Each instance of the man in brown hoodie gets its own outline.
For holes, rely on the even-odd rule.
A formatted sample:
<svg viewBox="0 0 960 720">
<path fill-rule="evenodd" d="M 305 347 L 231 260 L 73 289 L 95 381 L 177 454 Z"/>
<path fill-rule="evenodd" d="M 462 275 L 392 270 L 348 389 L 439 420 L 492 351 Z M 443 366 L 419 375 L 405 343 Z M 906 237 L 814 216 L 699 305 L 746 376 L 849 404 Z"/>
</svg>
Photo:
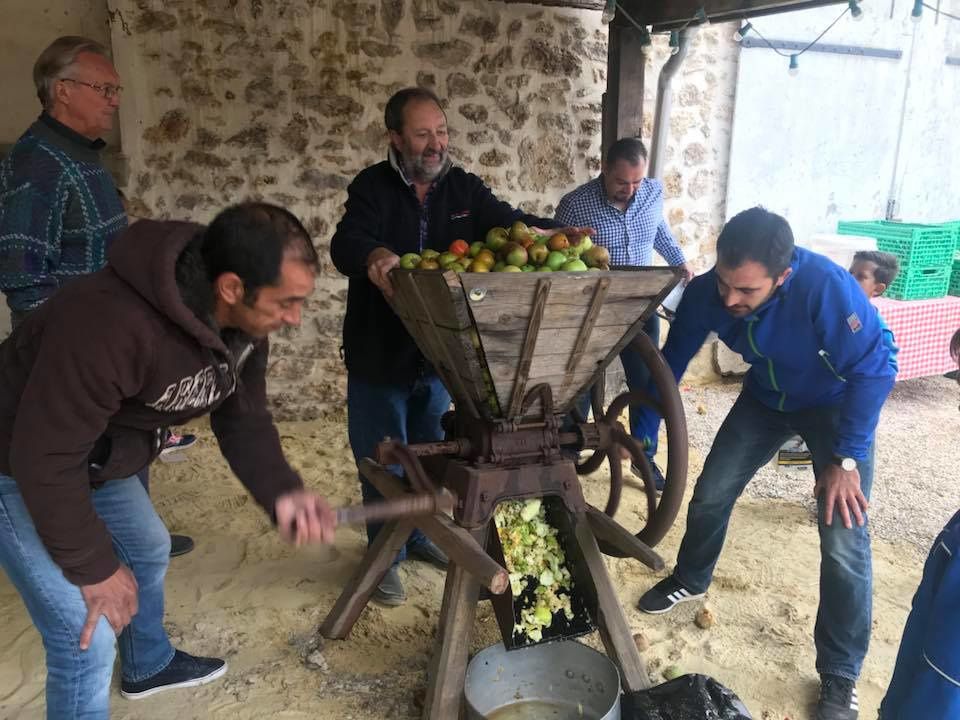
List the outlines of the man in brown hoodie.
<svg viewBox="0 0 960 720">
<path fill-rule="evenodd" d="M 304 490 L 301 479 L 286 461 L 264 397 L 269 333 L 300 322 L 301 305 L 312 292 L 318 256 L 305 229 L 294 216 L 279 207 L 250 203 L 226 209 L 206 228 L 191 223 L 140 221 L 113 242 L 105 269 L 70 283 L 28 317 L 0 347 L 0 564 L 20 593 L 43 640 L 47 657 L 47 718 L 108 718 L 111 672 L 119 644 L 122 695 L 135 700 L 170 688 L 200 685 L 224 674 L 227 665 L 220 659 L 194 657 L 173 648 L 163 628 L 163 585 L 169 554 L 169 536 L 134 474 L 157 455 L 162 429 L 207 414 L 220 448 L 235 474 L 276 523 L 282 539 L 296 543 L 332 541 L 335 517 L 323 498 Z"/>
</svg>

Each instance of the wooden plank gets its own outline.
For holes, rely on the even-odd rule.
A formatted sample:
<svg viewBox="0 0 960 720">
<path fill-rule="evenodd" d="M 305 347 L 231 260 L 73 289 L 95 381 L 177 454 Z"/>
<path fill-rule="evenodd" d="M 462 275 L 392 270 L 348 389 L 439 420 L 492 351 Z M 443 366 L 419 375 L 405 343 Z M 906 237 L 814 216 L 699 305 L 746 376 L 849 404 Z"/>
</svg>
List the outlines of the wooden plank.
<svg viewBox="0 0 960 720">
<path fill-rule="evenodd" d="M 565 377 L 561 387 L 561 391 L 569 386 L 573 375 L 583 357 L 609 288 L 610 278 L 600 278 L 596 284 L 595 290 L 588 309 L 584 317 L 582 325 L 578 332 L 573 351 L 568 359 L 565 369 Z M 607 349 L 601 349 L 605 353 Z"/>
<path fill-rule="evenodd" d="M 424 720 L 454 720 L 462 716 L 464 700 L 464 688 L 469 649 L 472 638 L 479 594 L 479 583 L 452 558 L 447 573 L 434 651 L 428 667 L 428 685 L 425 698 L 423 716 Z M 471 532 L 473 540 L 481 547 L 485 546 L 488 526 L 486 525 Z"/>
<path fill-rule="evenodd" d="M 595 586 L 597 599 L 597 625 L 608 656 L 619 668 L 625 691 L 636 691 L 648 688 L 650 683 L 643 661 L 632 637 L 632 633 L 600 552 L 590 524 L 583 513 L 576 516 L 574 536 Z"/>
<path fill-rule="evenodd" d="M 447 554 L 451 561 L 456 563 L 470 573 L 482 584 L 495 594 L 502 594 L 509 585 L 509 578 L 506 570 L 489 556 L 483 545 L 477 544 L 469 531 L 455 524 L 453 520 L 442 514 L 417 517 L 416 525 L 423 533 Z M 360 462 L 361 473 L 388 499 L 407 496 L 411 494 L 401 480 L 378 464 L 364 457 Z"/>
<path fill-rule="evenodd" d="M 632 557 L 655 571 L 663 570 L 664 564 L 662 559 L 655 551 L 602 511 L 592 506 L 587 507 L 587 518 L 594 534 L 599 543 L 605 543 L 620 551 L 623 557 Z"/>
<path fill-rule="evenodd" d="M 319 628 L 321 636 L 332 639 L 342 639 L 347 637 L 385 573 L 392 565 L 400 550 L 406 543 L 415 526 L 411 520 L 395 520 L 386 522 L 365 555 L 360 565 Z"/>
<path fill-rule="evenodd" d="M 550 279 L 541 279 L 537 282 L 535 295 L 517 365 L 510 400 L 508 404 L 508 417 L 514 417 L 519 413 L 527 385 L 527 377 L 537 344 L 540 325 L 549 295 L 551 284 Z"/>
<path fill-rule="evenodd" d="M 435 364 L 435 368 L 447 386 L 465 406 L 458 408 L 475 417 L 482 417 L 477 407 L 476 400 L 470 392 L 469 388 L 457 372 L 443 372 L 447 368 L 451 369 L 459 367 L 451 355 L 451 351 L 439 335 L 437 327 L 432 323 L 432 311 L 414 278 L 408 276 L 407 280 L 408 286 L 416 297 L 420 308 L 425 312 L 426 319 L 420 326 L 423 335 L 422 339 L 429 339 L 437 358 L 443 361 L 439 364 Z M 449 298 L 445 309 L 449 310 L 450 305 Z"/>
</svg>

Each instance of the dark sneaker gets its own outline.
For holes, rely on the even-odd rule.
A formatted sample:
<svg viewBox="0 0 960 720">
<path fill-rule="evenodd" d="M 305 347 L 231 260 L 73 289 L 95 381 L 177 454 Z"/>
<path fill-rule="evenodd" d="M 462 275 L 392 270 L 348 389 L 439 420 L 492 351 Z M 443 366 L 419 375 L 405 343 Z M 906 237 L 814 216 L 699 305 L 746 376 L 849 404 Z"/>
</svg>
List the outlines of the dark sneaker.
<svg viewBox="0 0 960 720">
<path fill-rule="evenodd" d="M 193 540 L 188 536 L 183 535 L 171 534 L 171 544 L 170 557 L 177 557 L 188 553 L 194 549 L 195 545 Z"/>
<path fill-rule="evenodd" d="M 372 596 L 372 599 L 386 606 L 398 606 L 403 604 L 406 600 L 406 594 L 396 565 L 393 565 L 386 573 L 378 585 Z"/>
<path fill-rule="evenodd" d="M 190 447 L 196 443 L 197 439 L 196 435 L 192 434 L 187 434 L 181 435 L 170 433 L 166 439 L 160 453 L 161 457 L 168 454 L 184 450 Z"/>
<path fill-rule="evenodd" d="M 195 657 L 177 649 L 173 658 L 163 670 L 144 680 L 136 682 L 121 681 L 121 696 L 131 700 L 138 700 L 168 690 L 199 686 L 210 682 L 224 675 L 228 667 L 224 660 L 215 658 Z"/>
<path fill-rule="evenodd" d="M 678 603 L 695 600 L 704 597 L 705 593 L 694 593 L 675 580 L 673 576 L 669 576 L 658 583 L 641 597 L 638 603 L 638 609 L 649 614 L 662 614 L 670 610 Z"/>
<path fill-rule="evenodd" d="M 431 564 L 443 570 L 447 569 L 449 562 L 447 555 L 429 539 L 424 539 L 416 543 L 407 546 L 407 554 L 408 556 Z"/>
<path fill-rule="evenodd" d="M 854 720 L 858 719 L 859 707 L 855 681 L 835 675 L 823 674 L 821 678 L 821 684 L 820 693 L 817 705 L 816 720 Z"/>
<path fill-rule="evenodd" d="M 653 474 L 655 483 L 655 487 L 658 492 L 662 492 L 665 486 L 665 479 L 661 471 L 655 462 L 651 459 L 649 459 L 650 464 Z M 631 470 L 634 475 L 643 480 L 643 475 L 639 467 L 635 463 L 631 463 Z"/>
</svg>

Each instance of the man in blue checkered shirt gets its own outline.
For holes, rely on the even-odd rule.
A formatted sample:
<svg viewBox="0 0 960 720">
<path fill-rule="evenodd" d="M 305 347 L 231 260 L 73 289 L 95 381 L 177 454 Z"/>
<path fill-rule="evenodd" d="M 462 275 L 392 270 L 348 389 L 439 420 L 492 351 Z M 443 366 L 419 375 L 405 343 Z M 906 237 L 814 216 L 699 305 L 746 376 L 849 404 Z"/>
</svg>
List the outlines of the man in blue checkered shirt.
<svg viewBox="0 0 960 720">
<path fill-rule="evenodd" d="M 670 265 L 682 267 L 688 282 L 695 274 L 672 235 L 663 216 L 663 184 L 656 179 L 646 178 L 647 150 L 639 138 L 622 138 L 611 145 L 607 152 L 601 175 L 564 196 L 557 207 L 556 220 L 566 226 L 596 228 L 594 243 L 607 248 L 612 266 L 650 266 L 654 248 Z M 620 356 L 629 390 L 645 390 L 649 380 L 649 373 L 639 354 L 628 345 Z M 657 446 L 657 438 L 638 437 L 640 413 L 631 405 L 630 412 L 631 433 L 646 444 L 658 489 L 663 488 L 663 475 L 653 461 Z M 655 343 L 659 343 L 659 319 L 654 314 L 642 328 Z M 585 417 L 590 399 L 585 397 L 579 400 L 580 411 Z M 639 475 L 639 470 L 634 466 L 633 472 Z"/>
</svg>

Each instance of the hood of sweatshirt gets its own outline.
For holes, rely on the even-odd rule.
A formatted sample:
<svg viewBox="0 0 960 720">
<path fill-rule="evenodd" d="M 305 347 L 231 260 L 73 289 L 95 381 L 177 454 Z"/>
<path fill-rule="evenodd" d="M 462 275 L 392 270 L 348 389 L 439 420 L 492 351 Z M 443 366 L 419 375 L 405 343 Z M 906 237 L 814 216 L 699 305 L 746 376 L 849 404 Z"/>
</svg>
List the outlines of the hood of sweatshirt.
<svg viewBox="0 0 960 720">
<path fill-rule="evenodd" d="M 181 291 L 176 281 L 176 267 L 178 259 L 187 247 L 205 228 L 201 225 L 189 222 L 141 220 L 133 224 L 114 241 L 108 253 L 108 263 L 118 277 L 128 284 L 154 308 L 197 340 L 201 345 L 227 355 L 227 349 L 218 333 L 194 314 L 184 302 Z M 143 262 L 144 256 L 149 257 L 149 262 Z"/>
</svg>

